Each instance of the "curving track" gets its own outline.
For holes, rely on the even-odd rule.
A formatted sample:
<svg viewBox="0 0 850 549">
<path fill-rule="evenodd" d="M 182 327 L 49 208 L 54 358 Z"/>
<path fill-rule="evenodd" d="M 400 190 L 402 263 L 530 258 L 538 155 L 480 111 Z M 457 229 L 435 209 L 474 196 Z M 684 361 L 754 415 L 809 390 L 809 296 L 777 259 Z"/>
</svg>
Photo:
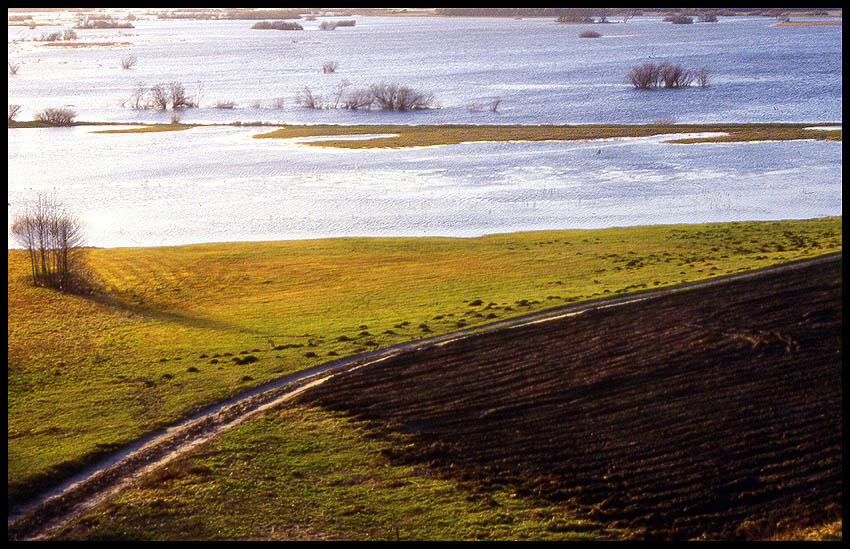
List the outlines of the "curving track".
<svg viewBox="0 0 850 549">
<path fill-rule="evenodd" d="M 555 499 L 570 499 L 580 508 L 651 537 L 682 537 L 717 532 L 728 535 L 761 525 L 782 500 L 793 520 L 817 520 L 816 514 L 840 503 L 840 322 L 840 253 L 660 290 L 573 305 L 391 347 L 322 364 L 273 381 L 212 406 L 178 424 L 120 450 L 19 509 L 9 510 L 9 539 L 41 539 L 138 478 L 262 410 L 294 398 L 348 411 L 361 418 L 401 425 L 419 441 L 412 450 L 396 459 L 428 462 L 485 482 L 518 481 L 528 492 Z M 744 446 L 718 442 L 731 433 L 740 433 Z M 820 464 L 804 479 L 793 475 L 811 463 Z M 795 388 L 791 396 L 763 383 L 775 379 L 781 388 Z"/>
</svg>

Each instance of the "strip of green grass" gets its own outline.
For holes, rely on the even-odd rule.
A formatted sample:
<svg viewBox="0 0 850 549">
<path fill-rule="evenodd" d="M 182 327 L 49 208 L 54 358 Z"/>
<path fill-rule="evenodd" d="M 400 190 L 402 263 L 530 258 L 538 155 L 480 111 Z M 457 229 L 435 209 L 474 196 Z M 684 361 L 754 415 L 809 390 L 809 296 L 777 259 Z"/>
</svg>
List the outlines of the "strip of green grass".
<svg viewBox="0 0 850 549">
<path fill-rule="evenodd" d="M 98 299 L 67 295 L 29 285 L 25 253 L 8 251 L 8 500 L 19 502 L 113 448 L 177 420 L 208 403 L 278 376 L 342 356 L 587 299 L 668 285 L 841 250 L 841 217 L 811 220 L 663 226 L 519 233 L 472 238 L 341 238 L 306 241 L 210 244 L 175 247 L 88 250 L 89 260 L 107 295 Z M 258 360 L 237 365 L 234 359 L 249 356 Z"/>
<path fill-rule="evenodd" d="M 55 536 L 61 540 L 124 539 L 131 540 L 273 540 L 476 540 L 548 540 L 595 539 L 616 535 L 591 521 L 571 520 L 566 509 L 555 505 L 535 503 L 517 495 L 510 487 L 502 486 L 483 493 L 440 478 L 412 466 L 392 466 L 381 452 L 395 442 L 376 436 L 339 415 L 317 409 L 292 408 L 276 412 L 233 429 L 192 454 L 151 475 L 110 502 L 69 525 Z"/>
<path fill-rule="evenodd" d="M 675 143 L 730 142 L 811 139 L 841 141 L 842 130 L 808 130 L 814 124 L 652 124 L 636 125 L 589 124 L 583 125 L 549 126 L 511 125 L 486 126 L 468 125 L 409 126 L 395 125 L 359 125 L 351 126 L 329 125 L 289 126 L 254 136 L 256 138 L 275 138 L 284 139 L 325 136 L 393 134 L 389 137 L 367 137 L 363 139 L 325 140 L 304 143 L 313 146 L 357 149 L 366 148 L 398 148 L 455 144 L 467 142 L 504 141 L 583 140 L 625 137 L 642 137 L 660 135 L 688 133 L 721 132 L 729 134 L 721 137 L 710 137 L 671 141 Z"/>
</svg>

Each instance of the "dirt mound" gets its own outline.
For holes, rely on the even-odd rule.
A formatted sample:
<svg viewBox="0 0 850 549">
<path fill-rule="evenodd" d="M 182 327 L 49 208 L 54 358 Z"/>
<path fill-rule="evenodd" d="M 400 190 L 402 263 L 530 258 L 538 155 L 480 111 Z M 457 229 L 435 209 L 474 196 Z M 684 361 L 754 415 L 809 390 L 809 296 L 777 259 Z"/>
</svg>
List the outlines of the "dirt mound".
<svg viewBox="0 0 850 549">
<path fill-rule="evenodd" d="M 726 539 L 755 539 L 788 527 L 815 524 L 841 517 L 841 257 L 829 263 L 696 289 L 611 308 L 600 308 L 570 317 L 472 337 L 438 347 L 405 354 L 332 379 L 302 395 L 298 401 L 344 411 L 379 428 L 408 433 L 414 443 L 390 456 L 400 462 L 429 464 L 445 474 L 484 485 L 509 481 L 523 494 L 573 503 L 579 510 L 644 539 L 686 539 L 703 535 Z"/>
</svg>

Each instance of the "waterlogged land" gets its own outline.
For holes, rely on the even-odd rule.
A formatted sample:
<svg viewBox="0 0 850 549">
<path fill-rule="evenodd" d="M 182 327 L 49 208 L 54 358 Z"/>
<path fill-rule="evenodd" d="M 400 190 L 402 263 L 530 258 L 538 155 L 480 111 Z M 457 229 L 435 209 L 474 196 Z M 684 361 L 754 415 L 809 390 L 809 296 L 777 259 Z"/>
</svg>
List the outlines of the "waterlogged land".
<svg viewBox="0 0 850 549">
<path fill-rule="evenodd" d="M 177 247 L 88 250 L 89 262 L 100 291 L 89 297 L 70 296 L 29 286 L 28 264 L 22 251 L 8 251 L 8 491 L 10 503 L 21 502 L 112 449 L 185 416 L 206 404 L 277 376 L 338 357 L 568 303 L 705 278 L 841 250 L 841 217 L 816 220 L 667 226 L 519 233 L 468 239 L 436 238 L 351 238 L 260 243 L 209 244 Z"/>
</svg>

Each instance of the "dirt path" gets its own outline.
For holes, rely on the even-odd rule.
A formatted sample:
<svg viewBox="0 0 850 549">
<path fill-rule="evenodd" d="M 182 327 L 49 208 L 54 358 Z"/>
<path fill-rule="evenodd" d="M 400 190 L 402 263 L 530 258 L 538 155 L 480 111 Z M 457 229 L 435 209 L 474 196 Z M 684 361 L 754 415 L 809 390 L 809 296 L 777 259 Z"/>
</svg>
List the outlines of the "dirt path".
<svg viewBox="0 0 850 549">
<path fill-rule="evenodd" d="M 838 253 L 777 265 L 754 271 L 714 278 L 659 290 L 640 292 L 621 297 L 596 300 L 535 313 L 478 327 L 400 344 L 364 354 L 338 359 L 282 377 L 208 407 L 174 426 L 146 437 L 116 452 L 38 497 L 34 501 L 20 509 L 10 509 L 8 517 L 8 536 L 10 540 L 45 539 L 63 525 L 95 507 L 138 479 L 229 429 L 252 418 L 263 411 L 288 400 L 334 376 L 405 354 L 443 346 L 481 334 L 513 329 L 584 313 L 591 310 L 605 309 L 649 300 L 695 288 L 712 286 L 731 281 L 752 278 L 770 272 L 780 272 L 827 262 L 842 256 Z"/>
</svg>

